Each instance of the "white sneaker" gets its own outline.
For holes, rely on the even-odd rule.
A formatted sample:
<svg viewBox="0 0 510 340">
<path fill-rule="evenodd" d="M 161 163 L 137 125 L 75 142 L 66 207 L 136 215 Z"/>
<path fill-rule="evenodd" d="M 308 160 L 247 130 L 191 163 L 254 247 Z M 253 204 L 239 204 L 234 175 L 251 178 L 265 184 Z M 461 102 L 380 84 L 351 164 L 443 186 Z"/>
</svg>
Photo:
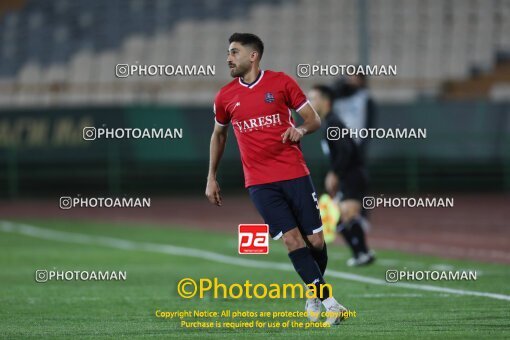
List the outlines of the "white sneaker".
<svg viewBox="0 0 510 340">
<path fill-rule="evenodd" d="M 320 316 L 322 303 L 321 303 L 320 299 L 316 298 L 310 298 L 312 299 L 307 299 L 305 306 L 305 310 L 307 313 L 308 319 L 313 322 L 317 322 L 319 320 Z"/>
<path fill-rule="evenodd" d="M 329 297 L 322 302 L 326 308 L 326 312 L 327 318 L 325 322 L 330 325 L 337 325 L 346 318 L 348 312 L 347 308 L 346 308 L 335 300 L 334 297 Z"/>
<path fill-rule="evenodd" d="M 347 266 L 352 267 L 367 265 L 375 261 L 375 255 L 374 253 L 370 251 L 369 253 L 360 253 L 357 257 L 351 258 L 347 260 Z"/>
</svg>

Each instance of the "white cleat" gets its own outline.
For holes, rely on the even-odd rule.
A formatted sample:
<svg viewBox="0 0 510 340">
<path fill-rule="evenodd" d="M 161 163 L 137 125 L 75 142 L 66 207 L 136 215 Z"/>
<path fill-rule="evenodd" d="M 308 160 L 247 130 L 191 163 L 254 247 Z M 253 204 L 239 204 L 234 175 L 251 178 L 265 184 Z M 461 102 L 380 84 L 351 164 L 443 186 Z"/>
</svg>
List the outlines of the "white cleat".
<svg viewBox="0 0 510 340">
<path fill-rule="evenodd" d="M 368 252 L 370 253 L 361 253 L 355 258 L 351 258 L 347 260 L 347 266 L 352 267 L 356 267 L 370 264 L 375 261 L 375 256 L 373 252 Z"/>
<path fill-rule="evenodd" d="M 326 308 L 326 314 L 327 318 L 325 322 L 330 325 L 338 325 L 342 321 L 347 318 L 348 312 L 347 308 L 346 308 L 335 300 L 333 297 L 330 297 L 322 302 Z"/>
<path fill-rule="evenodd" d="M 319 298 L 311 298 L 311 299 L 307 299 L 305 306 L 305 310 L 307 313 L 308 319 L 313 322 L 317 322 L 319 320 L 321 312 L 321 308 L 322 304 Z"/>
</svg>

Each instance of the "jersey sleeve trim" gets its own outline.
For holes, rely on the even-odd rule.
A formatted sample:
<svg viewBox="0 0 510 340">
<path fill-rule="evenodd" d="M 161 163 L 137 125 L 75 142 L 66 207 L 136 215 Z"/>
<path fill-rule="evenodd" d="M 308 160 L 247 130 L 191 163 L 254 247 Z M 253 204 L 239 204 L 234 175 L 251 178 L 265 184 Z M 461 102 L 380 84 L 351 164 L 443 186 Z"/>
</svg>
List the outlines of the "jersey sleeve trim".
<svg viewBox="0 0 510 340">
<path fill-rule="evenodd" d="M 215 117 L 215 123 L 221 126 L 222 126 L 226 127 L 224 126 L 229 126 L 229 125 L 228 121 L 227 123 L 220 123 Z"/>
<path fill-rule="evenodd" d="M 309 104 L 309 100 L 305 100 L 301 105 L 299 105 L 297 109 L 294 109 L 298 112 L 305 106 L 307 105 L 305 104 Z"/>
</svg>

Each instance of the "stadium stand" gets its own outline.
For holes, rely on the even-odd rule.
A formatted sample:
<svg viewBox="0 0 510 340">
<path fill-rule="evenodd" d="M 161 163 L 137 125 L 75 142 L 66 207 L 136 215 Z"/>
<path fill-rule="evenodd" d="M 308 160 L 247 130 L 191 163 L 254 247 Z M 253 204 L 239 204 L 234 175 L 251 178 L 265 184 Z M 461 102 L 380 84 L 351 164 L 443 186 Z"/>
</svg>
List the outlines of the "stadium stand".
<svg viewBox="0 0 510 340">
<path fill-rule="evenodd" d="M 264 67 L 284 71 L 295 76 L 297 64 L 356 64 L 360 62 L 358 3 L 350 0 L 326 0 L 322 1 L 288 0 L 239 1 L 233 0 L 192 0 L 188 1 L 140 0 L 92 2 L 85 0 L 29 0 L 25 1 L 6 1 L 0 12 L 0 106 L 40 106 L 126 104 L 147 102 L 181 104 L 208 104 L 220 85 L 230 79 L 225 66 L 227 38 L 232 32 L 251 30 L 267 42 L 263 60 Z M 424 95 L 438 96 L 446 81 L 459 81 L 470 77 L 474 72 L 487 73 L 496 67 L 498 56 L 510 56 L 510 0 L 389 0 L 368 2 L 368 60 L 371 65 L 397 65 L 399 77 L 379 77 L 371 82 L 375 98 L 384 101 L 408 101 Z M 216 77 L 174 77 L 171 82 L 165 77 L 133 77 L 118 80 L 115 76 L 115 65 L 120 63 L 165 64 L 186 64 L 191 54 L 195 63 L 216 65 Z M 504 96 L 508 91 L 508 86 L 497 83 L 486 92 Z M 305 86 L 317 81 L 314 77 L 300 80 Z"/>
</svg>

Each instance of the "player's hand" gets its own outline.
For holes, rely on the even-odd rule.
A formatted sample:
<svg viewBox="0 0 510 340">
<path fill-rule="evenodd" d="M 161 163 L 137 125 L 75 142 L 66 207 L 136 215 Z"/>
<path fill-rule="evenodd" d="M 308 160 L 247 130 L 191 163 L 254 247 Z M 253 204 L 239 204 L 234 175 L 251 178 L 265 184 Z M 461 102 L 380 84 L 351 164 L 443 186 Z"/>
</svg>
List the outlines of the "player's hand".
<svg viewBox="0 0 510 340">
<path fill-rule="evenodd" d="M 339 179 L 337 175 L 333 172 L 329 171 L 326 176 L 325 181 L 325 188 L 329 195 L 333 198 L 335 197 L 338 190 L 339 184 Z"/>
<path fill-rule="evenodd" d="M 218 206 L 222 206 L 222 200 L 220 188 L 218 182 L 214 179 L 208 179 L 205 194 L 209 201 L 214 204 Z"/>
<path fill-rule="evenodd" d="M 300 128 L 290 127 L 281 135 L 282 139 L 282 143 L 286 143 L 287 139 L 294 143 L 296 143 L 300 141 L 303 137 L 305 135 L 306 131 L 304 128 Z"/>
</svg>

